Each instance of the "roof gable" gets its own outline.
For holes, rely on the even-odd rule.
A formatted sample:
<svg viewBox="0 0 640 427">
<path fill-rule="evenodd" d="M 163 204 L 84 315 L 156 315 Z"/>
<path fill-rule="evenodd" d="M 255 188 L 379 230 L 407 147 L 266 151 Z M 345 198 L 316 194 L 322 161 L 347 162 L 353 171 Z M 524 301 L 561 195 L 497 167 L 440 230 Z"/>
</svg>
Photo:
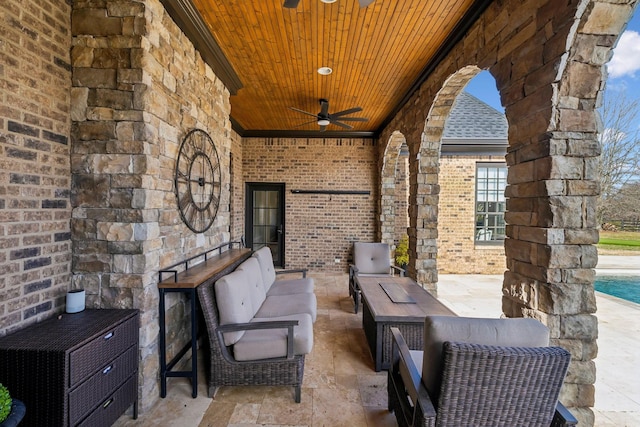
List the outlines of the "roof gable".
<svg viewBox="0 0 640 427">
<path fill-rule="evenodd" d="M 463 91 L 457 97 L 449 116 L 446 121 L 443 136 L 443 144 L 450 140 L 504 140 L 505 145 L 508 138 L 507 134 L 508 126 L 505 115 L 467 92 Z"/>
</svg>

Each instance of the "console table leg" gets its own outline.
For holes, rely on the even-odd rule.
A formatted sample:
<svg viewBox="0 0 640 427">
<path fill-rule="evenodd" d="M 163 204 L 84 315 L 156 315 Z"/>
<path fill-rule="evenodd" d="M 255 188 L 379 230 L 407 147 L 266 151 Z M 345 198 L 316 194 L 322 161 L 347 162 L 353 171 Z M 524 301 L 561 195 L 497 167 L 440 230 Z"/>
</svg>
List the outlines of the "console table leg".
<svg viewBox="0 0 640 427">
<path fill-rule="evenodd" d="M 191 368 L 192 384 L 192 397 L 195 398 L 197 397 L 197 341 L 198 337 L 197 306 L 197 297 L 196 290 L 197 289 L 193 288 L 190 294 L 191 300 L 191 330 L 192 334 L 191 339 L 192 364 Z"/>
<path fill-rule="evenodd" d="M 167 394 L 167 374 L 166 351 L 166 339 L 165 335 L 166 331 L 165 322 L 165 293 L 164 289 L 160 288 L 159 291 L 159 338 L 160 360 L 160 374 L 161 386 L 160 397 L 165 398 Z"/>
</svg>

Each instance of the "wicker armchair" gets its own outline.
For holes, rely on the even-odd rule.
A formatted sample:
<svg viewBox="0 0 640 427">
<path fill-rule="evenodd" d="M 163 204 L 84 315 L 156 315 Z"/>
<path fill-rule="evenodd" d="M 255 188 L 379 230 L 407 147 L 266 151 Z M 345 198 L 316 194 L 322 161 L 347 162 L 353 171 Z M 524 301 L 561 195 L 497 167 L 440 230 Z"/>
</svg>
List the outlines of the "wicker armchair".
<svg viewBox="0 0 640 427">
<path fill-rule="evenodd" d="M 201 284 L 198 288 L 198 295 L 207 330 L 210 356 L 210 363 L 208 367 L 208 395 L 213 398 L 220 386 L 253 386 L 257 385 L 282 386 L 293 386 L 295 393 L 294 399 L 299 404 L 301 400 L 301 390 L 303 378 L 305 355 L 294 355 L 293 328 L 298 322 L 294 320 L 278 320 L 231 325 L 220 325 L 214 282 Z M 263 359 L 247 361 L 235 361 L 231 347 L 226 347 L 222 333 L 244 330 L 254 330 L 257 329 L 287 329 L 287 357 Z"/>
<path fill-rule="evenodd" d="M 388 409 L 394 412 L 399 426 L 471 426 L 475 427 L 526 426 L 574 426 L 578 422 L 557 399 L 570 361 L 570 354 L 562 348 L 545 346 L 544 341 L 548 341 L 548 331 L 545 326 L 533 319 L 479 319 L 432 316 L 425 319 L 425 352 L 409 350 L 398 328 L 392 328 L 393 340 L 392 366 L 388 373 Z M 514 342 L 513 346 L 506 345 L 510 341 Z"/>
<path fill-rule="evenodd" d="M 358 314 L 358 310 L 360 303 L 360 290 L 355 276 L 364 276 L 387 277 L 396 273 L 404 277 L 405 271 L 401 268 L 391 265 L 391 257 L 389 245 L 385 243 L 355 242 L 353 246 L 353 264 L 350 265 L 349 274 L 349 295 L 354 299 L 354 312 Z"/>
</svg>

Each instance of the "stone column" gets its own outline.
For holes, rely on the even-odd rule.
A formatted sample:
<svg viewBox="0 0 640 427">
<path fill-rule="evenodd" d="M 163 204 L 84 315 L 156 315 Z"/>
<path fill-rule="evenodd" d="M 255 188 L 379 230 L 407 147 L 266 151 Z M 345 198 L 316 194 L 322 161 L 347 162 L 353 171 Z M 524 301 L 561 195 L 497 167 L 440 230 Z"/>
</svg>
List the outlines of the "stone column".
<svg viewBox="0 0 640 427">
<path fill-rule="evenodd" d="M 188 39 L 169 17 L 159 0 L 130 1 L 108 0 L 73 2 L 72 23 L 73 36 L 72 59 L 72 198 L 73 282 L 87 290 L 87 306 L 97 308 L 137 308 L 141 311 L 139 388 L 141 411 L 149 408 L 159 396 L 158 301 L 158 270 L 229 240 L 229 169 L 231 142 L 229 116 L 229 92 L 206 64 Z M 208 131 L 215 144 L 220 158 L 223 184 L 219 211 L 213 226 L 205 233 L 197 235 L 188 230 L 179 217 L 173 185 L 175 159 L 182 139 L 194 126 Z M 174 355 L 190 336 L 188 302 L 184 296 L 171 295 L 167 300 L 168 332 L 168 357 Z"/>
</svg>

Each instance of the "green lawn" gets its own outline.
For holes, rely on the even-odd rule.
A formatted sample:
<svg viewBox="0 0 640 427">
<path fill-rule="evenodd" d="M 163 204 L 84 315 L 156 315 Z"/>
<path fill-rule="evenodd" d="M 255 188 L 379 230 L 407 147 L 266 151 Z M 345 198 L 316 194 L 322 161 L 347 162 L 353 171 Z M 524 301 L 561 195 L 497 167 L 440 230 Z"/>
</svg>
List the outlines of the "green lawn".
<svg viewBox="0 0 640 427">
<path fill-rule="evenodd" d="M 599 249 L 623 251 L 633 251 L 640 252 L 640 232 L 618 232 L 600 231 L 600 240 L 598 246 Z"/>
</svg>

